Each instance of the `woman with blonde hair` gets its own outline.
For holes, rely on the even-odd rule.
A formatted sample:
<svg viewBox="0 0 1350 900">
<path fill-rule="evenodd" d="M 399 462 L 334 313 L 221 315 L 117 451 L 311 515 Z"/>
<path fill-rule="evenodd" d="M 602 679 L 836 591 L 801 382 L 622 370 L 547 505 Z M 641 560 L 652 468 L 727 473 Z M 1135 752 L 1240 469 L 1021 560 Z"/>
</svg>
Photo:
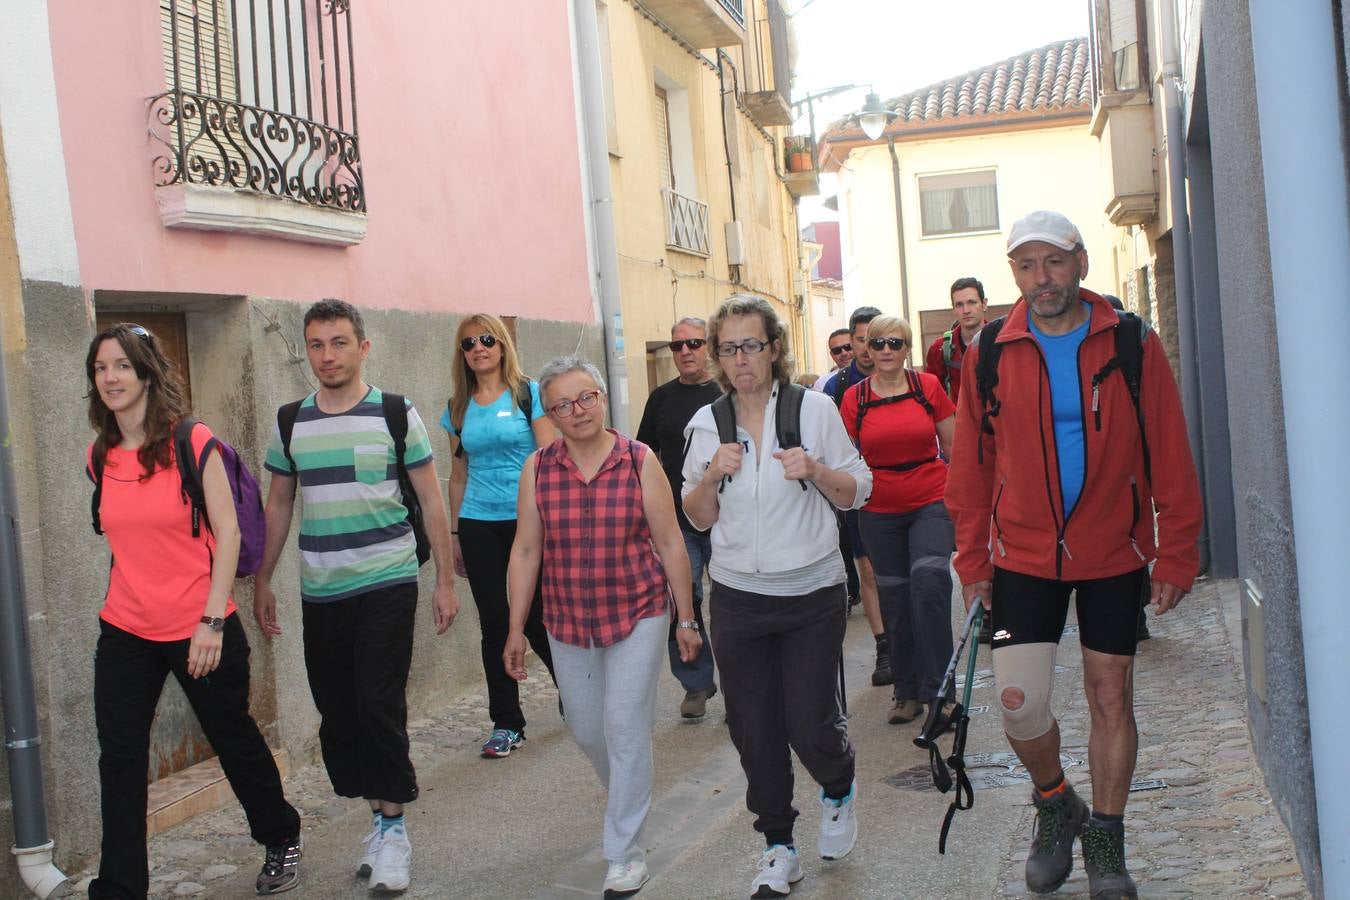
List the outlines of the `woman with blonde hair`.
<svg viewBox="0 0 1350 900">
<path fill-rule="evenodd" d="M 507 568 L 516 531 L 516 497 L 522 467 L 529 454 L 553 441 L 554 431 L 541 404 L 538 386 L 523 373 L 512 337 L 502 320 L 492 314 L 478 313 L 465 317 L 455 334 L 456 360 L 452 367 L 454 388 L 439 424 L 448 432 L 454 457 L 448 491 L 455 572 L 469 580 L 480 621 L 482 662 L 494 728 L 480 750 L 484 758 L 504 758 L 524 741 L 525 718 L 520 705 L 518 683 L 503 670 L 501 660 L 509 626 Z M 538 604 L 523 629 L 533 649 L 552 674 L 553 662 Z"/>
</svg>

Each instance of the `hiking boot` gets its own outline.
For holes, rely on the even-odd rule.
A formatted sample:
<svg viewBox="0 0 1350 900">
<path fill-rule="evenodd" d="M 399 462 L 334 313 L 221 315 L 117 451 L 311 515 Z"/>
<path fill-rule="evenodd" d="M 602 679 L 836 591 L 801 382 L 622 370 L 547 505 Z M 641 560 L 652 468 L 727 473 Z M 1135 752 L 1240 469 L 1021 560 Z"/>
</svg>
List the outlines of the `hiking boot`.
<svg viewBox="0 0 1350 900">
<path fill-rule="evenodd" d="M 265 850 L 265 860 L 255 883 L 256 894 L 267 895 L 288 891 L 299 884 L 299 862 L 302 855 L 302 839 L 298 836 L 294 840 L 278 845 L 268 846 Z"/>
<path fill-rule="evenodd" d="M 1055 891 L 1067 880 L 1073 865 L 1073 841 L 1089 814 L 1086 805 L 1067 782 L 1063 791 L 1050 797 L 1042 797 L 1039 791 L 1033 788 L 1033 803 L 1037 810 L 1031 849 L 1026 863 L 1025 880 L 1028 890 L 1034 893 L 1050 893 Z"/>
<path fill-rule="evenodd" d="M 603 893 L 605 900 L 613 900 L 613 898 L 624 897 L 637 893 L 650 877 L 645 860 L 640 859 L 621 863 L 611 862 L 608 867 L 607 875 L 604 882 Z"/>
<path fill-rule="evenodd" d="M 910 722 L 917 718 L 923 711 L 923 706 L 917 699 L 896 700 L 888 715 L 888 724 L 902 724 Z"/>
<path fill-rule="evenodd" d="M 370 877 L 370 890 L 375 893 L 384 892 L 399 892 L 407 889 L 410 883 L 411 848 L 405 825 L 399 824 L 391 827 L 384 832 Z"/>
<path fill-rule="evenodd" d="M 373 818 L 372 830 L 362 838 L 363 853 L 358 865 L 356 874 L 360 878 L 369 878 L 379 852 L 382 834 L 381 822 L 382 816 L 376 813 Z"/>
<path fill-rule="evenodd" d="M 1127 870 L 1125 860 L 1123 822 L 1105 823 L 1089 817 L 1080 834 L 1085 868 L 1088 878 L 1089 895 L 1094 900 L 1135 900 L 1138 896 L 1135 884 Z"/>
<path fill-rule="evenodd" d="M 877 642 L 876 659 L 874 670 L 871 676 L 871 683 L 875 686 L 888 685 L 894 683 L 887 640 L 883 639 Z"/>
<path fill-rule="evenodd" d="M 857 786 L 855 780 L 845 797 L 837 800 L 826 797 L 822 788 L 820 803 L 822 810 L 819 839 L 819 853 L 823 859 L 832 860 L 841 859 L 852 850 L 857 839 L 858 827 L 856 812 Z"/>
<path fill-rule="evenodd" d="M 681 717 L 688 719 L 695 719 L 704 717 L 706 713 L 706 701 L 717 694 L 717 686 L 713 684 L 707 688 L 695 691 L 687 691 L 683 701 L 680 706 Z"/>
<path fill-rule="evenodd" d="M 752 898 L 767 898 L 789 896 L 792 884 L 798 882 L 804 877 L 796 849 L 775 843 L 763 852 L 759 861 L 757 874 L 752 881 Z"/>
<path fill-rule="evenodd" d="M 508 729 L 495 729 L 486 742 L 482 746 L 480 755 L 484 758 L 504 758 L 510 755 L 511 751 L 520 746 L 525 740 L 523 733 Z"/>
</svg>

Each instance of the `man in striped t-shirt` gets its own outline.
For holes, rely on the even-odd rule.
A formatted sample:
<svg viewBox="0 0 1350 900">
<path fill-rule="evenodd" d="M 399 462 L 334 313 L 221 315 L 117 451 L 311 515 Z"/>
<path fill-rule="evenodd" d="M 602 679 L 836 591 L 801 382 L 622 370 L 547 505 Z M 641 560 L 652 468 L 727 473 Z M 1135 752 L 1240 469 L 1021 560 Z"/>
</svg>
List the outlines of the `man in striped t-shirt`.
<svg viewBox="0 0 1350 900">
<path fill-rule="evenodd" d="M 300 532 L 303 645 L 311 692 L 321 717 L 319 745 L 335 793 L 368 799 L 374 820 L 357 869 L 375 891 L 401 891 L 409 886 L 411 853 L 402 808 L 418 796 L 415 774 L 408 752 L 406 690 L 411 658 L 418 580 L 416 540 L 399 487 L 395 442 L 384 414 L 382 392 L 362 381 L 361 368 L 370 348 L 359 311 L 344 301 L 322 300 L 306 311 L 304 326 L 307 355 L 321 388 L 300 403 L 288 444 L 282 440 L 279 415 L 264 465 L 272 474 L 266 505 L 267 544 L 255 586 L 255 616 L 265 636 L 280 634 L 271 579 L 291 525 L 297 482 L 303 499 Z M 433 610 L 437 634 L 445 633 L 457 613 L 448 520 L 426 430 L 411 403 L 406 405 L 407 429 L 404 463 L 420 504 L 437 571 Z"/>
</svg>

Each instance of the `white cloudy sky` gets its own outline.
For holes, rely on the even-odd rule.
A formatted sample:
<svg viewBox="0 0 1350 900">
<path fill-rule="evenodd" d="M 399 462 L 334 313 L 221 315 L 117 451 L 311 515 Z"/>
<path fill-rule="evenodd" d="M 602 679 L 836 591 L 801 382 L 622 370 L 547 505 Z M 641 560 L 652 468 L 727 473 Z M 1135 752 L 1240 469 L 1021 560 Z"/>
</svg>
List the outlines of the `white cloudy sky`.
<svg viewBox="0 0 1350 900">
<path fill-rule="evenodd" d="M 784 7 L 793 20 L 798 44 L 793 100 L 839 84 L 872 83 L 883 99 L 902 94 L 1057 40 L 1087 36 L 1090 0 L 784 0 Z M 831 121 L 858 109 L 864 101 L 865 87 L 816 103 L 816 129 L 822 132 Z M 802 223 L 833 216 L 817 203 L 802 203 Z M 822 184 L 823 197 L 833 193 L 832 176 Z M 805 117 L 798 123 L 798 131 L 806 132 Z"/>
</svg>

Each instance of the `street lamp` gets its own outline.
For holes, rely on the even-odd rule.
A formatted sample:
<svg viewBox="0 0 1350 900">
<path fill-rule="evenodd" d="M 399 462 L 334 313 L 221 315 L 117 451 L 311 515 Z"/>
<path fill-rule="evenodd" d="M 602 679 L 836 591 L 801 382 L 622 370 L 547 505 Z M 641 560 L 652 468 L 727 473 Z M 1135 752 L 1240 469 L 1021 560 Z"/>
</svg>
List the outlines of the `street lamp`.
<svg viewBox="0 0 1350 900">
<path fill-rule="evenodd" d="M 877 93 L 869 92 L 866 96 L 864 105 L 857 115 L 860 126 L 869 140 L 877 140 L 883 132 L 890 119 L 896 117 L 895 113 L 886 109 Z"/>
</svg>

